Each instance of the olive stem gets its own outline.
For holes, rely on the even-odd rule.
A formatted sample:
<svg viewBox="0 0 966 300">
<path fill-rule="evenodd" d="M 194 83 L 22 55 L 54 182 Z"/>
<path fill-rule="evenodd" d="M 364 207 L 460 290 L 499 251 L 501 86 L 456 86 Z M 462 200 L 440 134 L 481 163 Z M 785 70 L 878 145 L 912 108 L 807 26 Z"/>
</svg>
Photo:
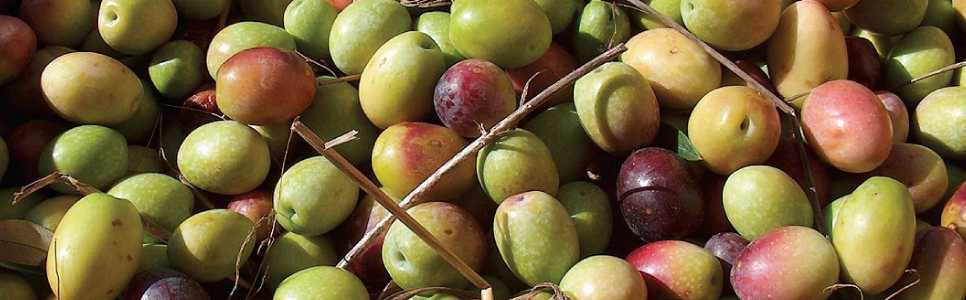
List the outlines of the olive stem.
<svg viewBox="0 0 966 300">
<path fill-rule="evenodd" d="M 812 205 L 813 213 L 813 221 L 817 230 L 824 235 L 827 234 L 821 212 L 821 207 L 819 203 L 810 164 L 808 162 L 802 132 L 802 124 L 795 109 L 783 100 L 774 94 L 733 62 L 715 49 L 698 38 L 681 25 L 639 0 L 625 0 L 634 6 L 630 7 L 646 13 L 658 18 L 661 22 L 680 33 L 737 75 L 745 80 L 747 84 L 769 100 L 782 112 L 792 117 L 793 133 L 798 145 L 799 155 L 803 165 L 808 186 L 806 194 Z"/>
<path fill-rule="evenodd" d="M 564 88 L 571 85 L 578 79 L 604 63 L 616 58 L 627 49 L 623 42 L 605 52 L 573 71 L 556 82 L 520 107 L 491 128 L 487 133 L 480 136 L 445 163 L 419 185 L 398 204 L 404 209 L 420 203 L 426 200 L 424 196 L 428 190 L 459 164 L 472 157 L 488 143 L 494 140 L 505 132 L 515 128 L 516 124 L 527 115 L 533 112 L 550 98 L 554 94 Z M 384 218 L 371 230 L 367 231 L 360 241 L 355 244 L 337 266 L 344 268 L 360 257 L 362 253 L 372 245 L 376 238 L 386 231 L 395 217 L 391 215 Z"/>
<path fill-rule="evenodd" d="M 900 88 L 932 77 L 962 68 L 966 65 L 966 60 L 961 62 L 955 63 L 928 73 L 908 81 L 889 88 L 890 91 L 894 91 Z"/>
<path fill-rule="evenodd" d="M 438 254 L 461 273 L 465 277 L 476 286 L 483 289 L 491 287 L 479 274 L 447 248 L 434 236 L 402 208 L 398 205 L 375 184 L 354 166 L 338 153 L 335 149 L 326 147 L 326 143 L 300 121 L 297 117 L 293 123 L 292 128 L 316 150 L 357 183 L 362 189 L 375 198 L 377 202 L 385 208 L 418 236 Z"/>
<path fill-rule="evenodd" d="M 324 85 L 333 84 L 342 82 L 355 81 L 360 80 L 361 78 L 361 74 L 355 74 L 353 75 L 349 75 L 332 79 L 318 81 L 319 86 Z"/>
</svg>

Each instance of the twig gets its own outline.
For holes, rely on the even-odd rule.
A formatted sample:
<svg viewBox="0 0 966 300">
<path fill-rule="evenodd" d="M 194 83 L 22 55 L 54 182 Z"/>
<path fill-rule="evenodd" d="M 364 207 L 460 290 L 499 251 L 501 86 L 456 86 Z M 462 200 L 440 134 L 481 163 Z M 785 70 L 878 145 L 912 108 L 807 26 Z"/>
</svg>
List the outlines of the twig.
<svg viewBox="0 0 966 300">
<path fill-rule="evenodd" d="M 400 202 L 399 206 L 405 209 L 421 202 L 428 190 L 459 164 L 471 157 L 475 157 L 477 151 L 503 133 L 515 127 L 517 122 L 534 111 L 549 99 L 553 94 L 574 83 L 577 79 L 595 69 L 605 62 L 613 60 L 627 49 L 623 43 L 621 43 L 580 67 L 559 80 L 513 112 L 493 127 L 485 134 L 479 137 L 445 163 L 419 185 Z M 371 230 L 367 231 L 363 237 L 346 255 L 337 266 L 343 268 L 359 258 L 363 251 L 371 246 L 375 239 L 387 230 L 394 218 L 390 215 L 384 218 Z"/>
<path fill-rule="evenodd" d="M 56 171 L 21 188 L 19 192 L 14 193 L 12 203 L 15 204 L 31 194 L 47 186 L 58 182 L 67 184 L 75 188 L 80 194 L 85 196 L 96 193 L 103 193 L 103 192 L 89 185 L 78 180 L 67 174 Z M 155 222 L 141 213 L 140 219 L 144 229 L 148 234 L 157 238 L 166 244 L 170 238 L 171 233 Z"/>
<path fill-rule="evenodd" d="M 332 148 L 326 148 L 324 141 L 296 118 L 292 128 L 316 150 L 357 183 L 361 188 L 374 197 L 376 201 L 396 217 L 414 233 L 418 236 L 439 255 L 456 269 L 473 284 L 478 287 L 483 289 L 491 287 L 479 274 L 447 248 L 434 236 L 402 208 L 398 205 L 375 184 L 336 151 Z"/>
<path fill-rule="evenodd" d="M 356 81 L 361 79 L 361 74 L 355 74 L 353 75 L 349 75 L 332 79 L 318 81 L 319 86 L 320 85 L 325 85 L 351 81 Z"/>
<path fill-rule="evenodd" d="M 961 62 L 955 63 L 942 68 L 936 70 L 913 79 L 908 82 L 901 83 L 888 89 L 889 90 L 894 92 L 896 90 L 903 87 L 935 76 L 962 68 L 966 65 L 966 60 Z"/>
<path fill-rule="evenodd" d="M 550 70 L 544 69 L 535 73 L 528 79 L 523 87 L 521 94 L 521 97 L 519 101 L 519 105 L 522 106 L 529 100 L 527 98 L 529 95 L 530 88 L 532 81 L 540 75 Z M 485 129 L 481 132 L 485 132 Z M 479 125 L 482 127 L 482 124 Z"/>
<path fill-rule="evenodd" d="M 888 296 L 885 300 L 889 300 L 894 298 L 906 290 L 918 284 L 919 284 L 922 279 L 922 277 L 916 269 L 908 269 L 903 272 L 905 273 L 912 274 L 916 276 L 916 279 L 912 282 L 906 285 L 899 289 L 895 292 Z"/>
<path fill-rule="evenodd" d="M 748 83 L 750 87 L 756 90 L 775 105 L 782 112 L 792 117 L 793 133 L 798 145 L 800 157 L 803 165 L 808 187 L 806 194 L 810 201 L 814 212 L 821 212 L 821 207 L 818 201 L 817 192 L 810 165 L 808 161 L 804 143 L 804 138 L 801 134 L 802 125 L 795 109 L 769 90 L 729 59 L 691 33 L 681 25 L 639 0 L 625 0 L 632 4 L 636 9 L 656 17 L 667 26 L 677 31 L 697 45 L 714 58 Z M 826 231 L 821 213 L 813 213 L 813 221 L 817 229 L 824 235 Z"/>
<path fill-rule="evenodd" d="M 401 0 L 400 3 L 407 7 L 430 8 L 441 7 L 446 6 L 451 4 L 451 1 L 439 0 Z"/>
<path fill-rule="evenodd" d="M 853 288 L 858 292 L 860 299 L 860 300 L 864 300 L 864 295 L 860 288 L 857 285 L 853 284 L 834 284 L 826 288 L 822 291 L 831 293 L 837 290 L 847 288 Z"/>
</svg>

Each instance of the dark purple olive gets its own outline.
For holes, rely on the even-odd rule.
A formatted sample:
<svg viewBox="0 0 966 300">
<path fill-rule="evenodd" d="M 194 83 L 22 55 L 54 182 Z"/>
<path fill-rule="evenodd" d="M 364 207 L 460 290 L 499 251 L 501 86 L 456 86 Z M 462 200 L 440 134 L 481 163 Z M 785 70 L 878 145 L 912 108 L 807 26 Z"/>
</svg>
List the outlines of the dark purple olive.
<svg viewBox="0 0 966 300">
<path fill-rule="evenodd" d="M 686 161 L 673 152 L 659 148 L 645 148 L 636 151 L 629 156 L 622 165 L 617 182 L 617 194 L 621 213 L 632 232 L 645 242 L 670 239 L 679 239 L 697 230 L 703 218 L 704 209 L 697 178 Z"/>
<path fill-rule="evenodd" d="M 748 245 L 749 241 L 744 238 L 739 234 L 732 232 L 722 232 L 711 237 L 705 244 L 706 249 L 719 259 L 723 272 L 725 278 L 730 278 L 731 271 L 733 266 L 738 260 L 739 255 L 744 248 Z M 724 283 L 723 291 L 731 292 L 732 288 L 730 280 L 725 280 Z"/>
<path fill-rule="evenodd" d="M 129 284 L 125 294 L 127 300 L 210 300 L 211 298 L 202 286 L 196 281 L 183 273 L 169 269 L 161 268 L 159 269 L 153 269 L 142 272 L 136 275 Z"/>
<path fill-rule="evenodd" d="M 861 84 L 874 91 L 881 89 L 882 73 L 882 67 L 879 56 L 872 42 L 864 38 L 852 36 L 845 36 L 848 59 L 848 79 Z"/>
</svg>

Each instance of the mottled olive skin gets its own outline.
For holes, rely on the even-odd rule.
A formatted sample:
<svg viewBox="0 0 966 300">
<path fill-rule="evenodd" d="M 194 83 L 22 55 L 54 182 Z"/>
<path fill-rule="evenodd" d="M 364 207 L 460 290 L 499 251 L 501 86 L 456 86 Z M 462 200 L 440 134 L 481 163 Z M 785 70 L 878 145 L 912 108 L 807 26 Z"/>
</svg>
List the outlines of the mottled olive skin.
<svg viewBox="0 0 966 300">
<path fill-rule="evenodd" d="M 443 53 L 447 69 L 448 68 L 460 61 L 466 59 L 458 51 L 452 41 L 449 34 L 449 24 L 451 15 L 449 12 L 437 11 L 421 13 L 414 21 L 413 29 L 424 33 L 428 35 L 432 38 Z"/>
<path fill-rule="evenodd" d="M 588 300 L 636 300 L 645 299 L 648 292 L 645 282 L 638 271 L 625 260 L 613 256 L 603 255 L 598 255 L 585 258 L 573 266 L 564 276 L 560 284 L 560 289 L 573 299 Z"/>
<path fill-rule="evenodd" d="M 621 61 L 632 66 L 647 79 L 661 107 L 672 109 L 692 109 L 704 95 L 718 87 L 722 77 L 722 69 L 719 63 L 696 44 L 677 31 L 669 28 L 659 28 L 639 33 L 630 38 L 627 43 L 628 50 L 620 56 Z"/>
<path fill-rule="evenodd" d="M 497 210 L 493 226 L 493 234 L 501 256 L 513 273 L 525 283 L 532 286 L 544 282 L 559 283 L 567 271 L 578 261 L 580 252 L 578 233 L 565 207 L 549 194 L 539 191 L 533 191 L 518 194 L 503 201 Z"/>
<path fill-rule="evenodd" d="M 587 168 L 602 151 L 587 135 L 582 126 L 575 105 L 571 103 L 564 103 L 550 108 L 542 112 L 526 123 L 523 128 L 531 132 L 540 138 L 549 149 L 558 173 L 558 177 L 561 184 L 587 179 Z"/>
<path fill-rule="evenodd" d="M 216 101 L 218 109 L 231 119 L 248 124 L 269 124 L 285 122 L 301 114 L 313 101 L 318 85 L 311 67 L 302 56 L 294 51 L 271 47 L 257 47 L 242 51 L 225 61 L 216 77 Z"/>
<path fill-rule="evenodd" d="M 359 99 L 364 112 L 377 127 L 384 129 L 392 125 L 407 121 L 422 121 L 433 115 L 433 92 L 440 77 L 446 71 L 443 54 L 430 36 L 418 31 L 411 31 L 399 35 L 387 41 L 375 52 L 363 71 L 359 83 Z"/>
<path fill-rule="evenodd" d="M 966 135 L 962 129 L 966 121 L 966 105 L 962 105 L 966 102 L 966 87 L 960 86 L 941 88 L 931 93 L 916 107 L 911 120 L 911 135 L 913 139 L 933 150 L 945 159 L 958 160 L 966 158 Z"/>
<path fill-rule="evenodd" d="M 80 199 L 80 196 L 74 195 L 61 195 L 43 201 L 30 208 L 23 217 L 24 220 L 29 221 L 42 226 L 52 231 L 55 230 L 70 207 Z"/>
<path fill-rule="evenodd" d="M 907 33 L 891 47 L 888 56 L 883 64 L 883 84 L 887 87 L 899 86 L 919 77 L 951 64 L 955 63 L 955 53 L 952 42 L 948 36 L 940 29 L 932 26 L 921 26 Z M 948 86 L 953 76 L 953 72 L 947 72 L 939 75 L 894 89 L 895 93 L 910 107 L 915 107 L 927 95 L 933 91 Z"/>
<path fill-rule="evenodd" d="M 527 0 L 513 0 L 503 1 L 497 6 L 485 0 L 468 0 L 454 3 L 451 7 L 451 15 L 449 27 L 451 40 L 461 54 L 467 58 L 477 58 L 492 62 L 503 68 L 515 68 L 525 66 L 539 59 L 549 48 L 552 38 L 552 24 L 537 1 Z"/>
<path fill-rule="evenodd" d="M 767 46 L 767 61 L 769 74 L 780 96 L 788 98 L 807 91 L 827 81 L 848 78 L 848 59 L 846 43 L 838 23 L 827 9 L 816 1 L 797 1 L 783 11 L 778 27 L 769 39 Z"/>
<path fill-rule="evenodd" d="M 192 215 L 192 210 L 194 206 L 194 196 L 189 188 L 176 179 L 164 174 L 151 173 L 137 175 L 121 180 L 108 191 L 108 195 L 131 201 L 141 215 L 157 223 L 166 230 L 171 231 L 175 230 L 179 224 Z M 146 234 L 144 239 L 145 243 L 158 242 L 155 238 Z"/>
<path fill-rule="evenodd" d="M 57 57 L 45 68 L 41 76 L 41 87 L 48 106 L 59 116 L 69 121 L 80 124 L 117 125 L 132 117 L 137 109 L 143 89 L 137 77 L 130 69 L 113 58 L 93 52 L 73 52 Z"/>
<path fill-rule="evenodd" d="M 275 188 L 274 195 L 274 205 L 278 222 L 287 230 L 301 235 L 312 236 L 323 234 L 338 226 L 351 214 L 358 200 L 359 188 L 356 183 L 325 158 L 321 156 L 315 156 L 301 161 L 290 167 L 282 176 Z"/>
<path fill-rule="evenodd" d="M 123 177 L 128 167 L 128 148 L 127 143 L 122 135 L 113 129 L 96 125 L 83 125 L 68 130 L 54 138 L 41 152 L 38 170 L 40 174 L 45 175 L 58 171 L 72 176 L 76 179 L 100 190 L 106 190 L 112 184 Z M 80 194 L 74 188 L 62 183 L 57 183 L 49 186 L 62 194 Z"/>
<path fill-rule="evenodd" d="M 813 222 L 813 212 L 809 201 L 801 187 L 789 176 L 785 172 L 770 166 L 757 165 L 742 168 L 730 175 L 723 188 L 723 199 L 725 211 L 731 223 L 742 236 L 751 241 L 776 228 L 793 225 L 810 227 Z"/>
<path fill-rule="evenodd" d="M 218 121 L 203 125 L 190 133 L 183 141 L 177 153 L 177 165 L 185 179 L 195 187 L 214 193 L 228 195 L 236 195 L 252 190 L 261 184 L 267 176 L 270 165 L 270 155 L 268 147 L 265 141 L 256 131 L 245 125 L 236 121 Z"/>
<path fill-rule="evenodd" d="M 665 149 L 649 147 L 634 152 L 622 163 L 617 182 L 617 193 L 620 209 L 624 220 L 634 234 L 644 241 L 652 241 L 681 238 L 697 230 L 705 212 L 697 177 L 687 162 L 675 153 Z"/>
<path fill-rule="evenodd" d="M 372 164 L 373 172 L 386 191 L 394 197 L 403 198 L 468 144 L 466 140 L 448 128 L 433 124 L 416 122 L 403 122 L 389 127 L 378 136 L 372 152 Z M 475 162 L 470 159 L 459 164 L 428 192 L 427 197 L 432 200 L 440 200 L 449 199 L 467 192 L 476 185 Z"/>
<path fill-rule="evenodd" d="M 363 72 L 371 58 L 381 46 L 392 38 L 410 29 L 412 21 L 405 7 L 397 1 L 387 0 L 361 0 L 353 2 L 338 14 L 332 26 L 329 38 L 329 50 L 334 64 L 345 74 L 359 74 Z"/>
<path fill-rule="evenodd" d="M 690 115 L 688 123 L 688 135 L 694 147 L 703 159 L 702 164 L 711 171 L 723 175 L 727 175 L 745 166 L 764 163 L 772 154 L 778 145 L 781 134 L 781 123 L 778 112 L 774 105 L 754 89 L 744 86 L 731 86 L 716 89 L 703 96 Z"/>
<path fill-rule="evenodd" d="M 390 227 L 386 234 L 382 250 L 383 262 L 394 282 L 404 289 L 440 286 L 454 288 L 462 288 L 468 285 L 469 281 L 404 224 L 397 220 Z M 454 204 L 443 202 L 430 202 L 415 206 L 407 211 L 412 217 L 422 225 L 447 248 L 474 270 L 478 271 L 482 266 L 485 255 L 484 232 L 470 214 Z"/>
<path fill-rule="evenodd" d="M 875 0 L 871 1 L 860 1 L 845 11 L 845 13 L 851 23 L 858 27 L 864 28 L 878 34 L 891 36 L 900 35 L 916 28 L 924 19 L 928 5 L 929 0 Z"/>
<path fill-rule="evenodd" d="M 835 250 L 827 239 L 814 229 L 796 226 L 788 226 L 772 230 L 747 246 L 741 253 L 732 271 L 731 281 L 739 298 L 744 299 L 779 300 L 820 300 L 828 298 L 832 291 L 826 288 L 838 282 L 840 268 Z"/>
<path fill-rule="evenodd" d="M 638 270 L 648 286 L 648 299 L 716 300 L 721 293 L 724 279 L 721 266 L 717 258 L 703 248 L 687 242 L 675 240 L 665 240 L 647 244 L 636 249 L 628 255 L 627 260 L 634 268 Z"/>
<path fill-rule="evenodd" d="M 273 299 L 280 300 L 311 300 L 369 300 L 369 295 L 363 282 L 348 271 L 329 266 L 317 266 L 300 271 L 285 279 L 276 290 Z"/>
<path fill-rule="evenodd" d="M 827 163 L 840 170 L 852 173 L 861 173 L 871 171 L 883 163 L 888 157 L 893 144 L 892 121 L 882 101 L 869 89 L 855 82 L 847 80 L 835 80 L 823 84 L 810 92 L 806 99 L 801 113 L 803 130 L 809 146 Z"/>
<path fill-rule="evenodd" d="M 587 181 L 576 181 L 561 186 L 558 192 L 557 198 L 568 211 L 577 231 L 582 258 L 603 253 L 610 241 L 613 225 L 613 218 L 609 198 L 603 189 Z"/>
<path fill-rule="evenodd" d="M 167 252 L 168 259 L 174 268 L 181 271 L 202 283 L 219 281 L 235 273 L 236 269 L 247 261 L 255 246 L 254 231 L 254 224 L 246 217 L 239 213 L 225 209 L 212 209 L 193 215 L 180 224 L 173 233 L 168 243 Z M 246 241 L 251 234 L 251 241 Z"/>
<path fill-rule="evenodd" d="M 275 238 L 275 239 L 262 261 L 262 267 L 266 275 L 266 282 L 270 289 L 276 289 L 285 278 L 299 271 L 321 265 L 334 266 L 340 258 L 335 246 L 326 235 L 310 236 L 303 236 L 291 232 L 287 232 Z"/>
<path fill-rule="evenodd" d="M 443 124 L 465 137 L 477 137 L 482 134 L 481 129 L 490 129 L 516 109 L 518 101 L 510 78 L 505 71 L 498 66 L 490 62 L 478 59 L 466 59 L 455 64 L 444 72 L 435 87 L 433 96 L 435 112 Z"/>
<path fill-rule="evenodd" d="M 134 275 L 142 252 L 142 227 L 140 218 L 135 206 L 128 201 L 100 193 L 96 193 L 84 197 L 72 206 L 64 216 L 57 228 L 51 242 L 46 265 L 47 279 L 57 299 L 113 299 L 119 295 Z"/>
<path fill-rule="evenodd" d="M 916 226 L 913 202 L 908 190 L 902 183 L 888 177 L 872 177 L 860 185 L 847 199 L 840 210 L 832 234 L 832 241 L 839 256 L 844 281 L 856 284 L 864 293 L 875 294 L 884 291 L 898 280 L 906 268 L 913 252 Z"/>
<path fill-rule="evenodd" d="M 178 13 L 175 6 L 171 0 L 102 0 L 98 9 L 97 24 L 97 30 L 108 45 L 119 52 L 131 55 L 138 55 L 147 53 L 157 48 L 169 40 L 174 33 L 178 23 Z"/>
<path fill-rule="evenodd" d="M 909 188 L 917 214 L 926 211 L 941 201 L 947 189 L 948 182 L 946 167 L 941 157 L 929 148 L 916 144 L 899 143 L 894 145 L 886 161 L 876 169 L 867 174 L 874 176 L 886 176 L 894 179 L 902 183 Z"/>
<path fill-rule="evenodd" d="M 718 49 L 728 51 L 741 51 L 750 49 L 766 41 L 777 28 L 782 10 L 781 1 L 718 0 L 682 0 L 681 5 L 681 13 L 684 25 L 701 40 Z"/>
<path fill-rule="evenodd" d="M 196 88 L 200 85 L 205 78 L 205 55 L 197 45 L 187 40 L 174 40 L 164 44 L 151 55 L 148 70 L 151 82 L 158 92 L 170 99 L 184 99 Z"/>
<path fill-rule="evenodd" d="M 528 191 L 542 191 L 552 196 L 557 194 L 559 186 L 559 178 L 550 152 L 546 145 L 534 134 L 522 129 L 516 129 L 503 134 L 498 138 L 487 144 L 478 152 L 476 164 L 477 177 L 484 190 L 495 202 L 500 203 L 511 196 Z"/>
<path fill-rule="evenodd" d="M 21 187 L 11 187 L 0 190 L 0 221 L 4 220 L 19 219 L 24 219 L 26 214 L 33 208 L 46 199 L 39 193 L 34 193 L 29 195 L 15 204 L 12 202 L 14 194 L 20 191 Z"/>
<path fill-rule="evenodd" d="M 628 9 L 630 23 L 634 32 L 644 31 L 659 28 L 666 28 L 669 27 L 656 17 L 644 12 L 638 11 L 634 9 Z M 657 11 L 679 24 L 683 24 L 683 20 L 681 14 L 681 0 L 644 0 L 643 2 L 647 4 Z"/>
<path fill-rule="evenodd" d="M 614 45 L 627 41 L 631 35 L 630 21 L 624 9 L 606 1 L 589 1 L 580 12 L 579 16 L 573 20 L 576 32 L 572 40 L 572 46 L 574 50 L 574 55 L 578 62 L 587 62 L 604 52 Z"/>
<path fill-rule="evenodd" d="M 347 82 L 320 85 L 317 89 L 313 103 L 301 114 L 300 119 L 304 124 L 321 138 L 327 141 L 333 139 L 353 130 L 358 131 L 355 141 L 339 145 L 334 148 L 345 158 L 354 165 L 359 165 L 370 160 L 372 151 L 375 141 L 380 133 L 379 129 L 369 121 L 363 110 L 359 101 L 359 94 L 357 89 Z M 333 79 L 333 77 L 322 76 L 316 79 L 321 82 Z M 286 124 L 285 135 L 287 140 L 288 126 Z M 313 149 L 312 155 L 316 154 Z"/>
<path fill-rule="evenodd" d="M 966 185 L 960 185 L 959 187 L 949 199 L 943 208 L 941 216 L 940 226 L 941 226 L 953 229 L 965 239 L 966 239 Z"/>
<path fill-rule="evenodd" d="M 908 268 L 918 270 L 917 275 L 905 274 L 890 290 L 908 285 L 918 279 L 918 283 L 899 293 L 896 299 L 907 300 L 923 300 L 960 299 L 966 296 L 966 285 L 960 279 L 966 276 L 966 244 L 956 232 L 948 228 L 942 227 L 931 227 L 916 234 L 915 247 Z"/>
<path fill-rule="evenodd" d="M 582 126 L 589 136 L 600 148 L 614 156 L 626 156 L 632 151 L 650 144 L 656 136 L 660 122 L 658 102 L 650 86 L 642 75 L 628 64 L 617 62 L 609 62 L 585 75 L 576 81 L 574 91 L 574 102 Z"/>
<path fill-rule="evenodd" d="M 294 0 L 289 3 L 285 10 L 283 23 L 286 31 L 294 37 L 299 52 L 309 57 L 317 60 L 329 57 L 329 38 L 332 26 L 338 13 L 326 0 Z"/>
<path fill-rule="evenodd" d="M 734 290 L 730 279 L 733 271 L 734 264 L 736 264 L 741 253 L 748 245 L 749 241 L 740 235 L 734 232 L 721 232 L 713 236 L 706 241 L 704 248 L 717 257 L 722 268 L 724 278 L 723 285 L 723 293 L 727 293 Z"/>
<path fill-rule="evenodd" d="M 219 70 L 223 63 L 236 54 L 244 50 L 257 47 L 275 47 L 290 50 L 296 50 L 296 43 L 293 37 L 280 27 L 260 22 L 245 21 L 232 24 L 224 28 L 215 35 L 210 44 L 206 56 L 206 64 L 208 73 L 212 78 L 216 78 Z"/>
</svg>

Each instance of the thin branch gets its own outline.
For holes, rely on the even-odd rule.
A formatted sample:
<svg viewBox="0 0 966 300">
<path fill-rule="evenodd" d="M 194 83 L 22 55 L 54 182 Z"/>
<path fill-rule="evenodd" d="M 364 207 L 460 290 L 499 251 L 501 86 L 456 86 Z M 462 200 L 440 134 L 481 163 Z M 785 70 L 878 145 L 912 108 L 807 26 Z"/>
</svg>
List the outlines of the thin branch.
<svg viewBox="0 0 966 300">
<path fill-rule="evenodd" d="M 352 75 L 349 75 L 332 79 L 318 81 L 319 86 L 324 85 L 333 84 L 343 82 L 356 81 L 361 79 L 361 74 L 356 74 Z"/>
<path fill-rule="evenodd" d="M 893 91 L 903 87 L 926 79 L 942 74 L 956 70 L 962 68 L 966 65 L 966 61 L 958 62 L 936 70 L 913 79 L 908 82 L 901 83 L 888 89 L 888 90 Z"/>
<path fill-rule="evenodd" d="M 529 114 L 533 112 L 544 103 L 555 93 L 573 84 L 576 80 L 604 63 L 615 59 L 627 49 L 623 43 L 621 43 L 578 68 L 556 82 L 520 107 L 494 126 L 485 134 L 479 137 L 445 163 L 419 185 L 398 204 L 403 208 L 408 208 L 427 200 L 424 196 L 428 190 L 459 164 L 466 160 L 476 156 L 476 152 L 505 132 L 514 128 L 519 121 Z M 371 230 L 367 231 L 363 237 L 346 255 L 338 265 L 343 268 L 359 258 L 365 249 L 369 248 L 378 236 L 386 231 L 394 219 L 391 215 L 384 218 Z"/>
<path fill-rule="evenodd" d="M 365 191 L 374 197 L 376 201 L 396 217 L 415 234 L 472 283 L 482 289 L 491 287 L 479 274 L 447 248 L 434 236 L 402 208 L 398 205 L 375 184 L 336 151 L 332 148 L 327 148 L 324 141 L 296 118 L 292 128 L 315 149 L 344 173 L 351 178 Z"/>
</svg>

